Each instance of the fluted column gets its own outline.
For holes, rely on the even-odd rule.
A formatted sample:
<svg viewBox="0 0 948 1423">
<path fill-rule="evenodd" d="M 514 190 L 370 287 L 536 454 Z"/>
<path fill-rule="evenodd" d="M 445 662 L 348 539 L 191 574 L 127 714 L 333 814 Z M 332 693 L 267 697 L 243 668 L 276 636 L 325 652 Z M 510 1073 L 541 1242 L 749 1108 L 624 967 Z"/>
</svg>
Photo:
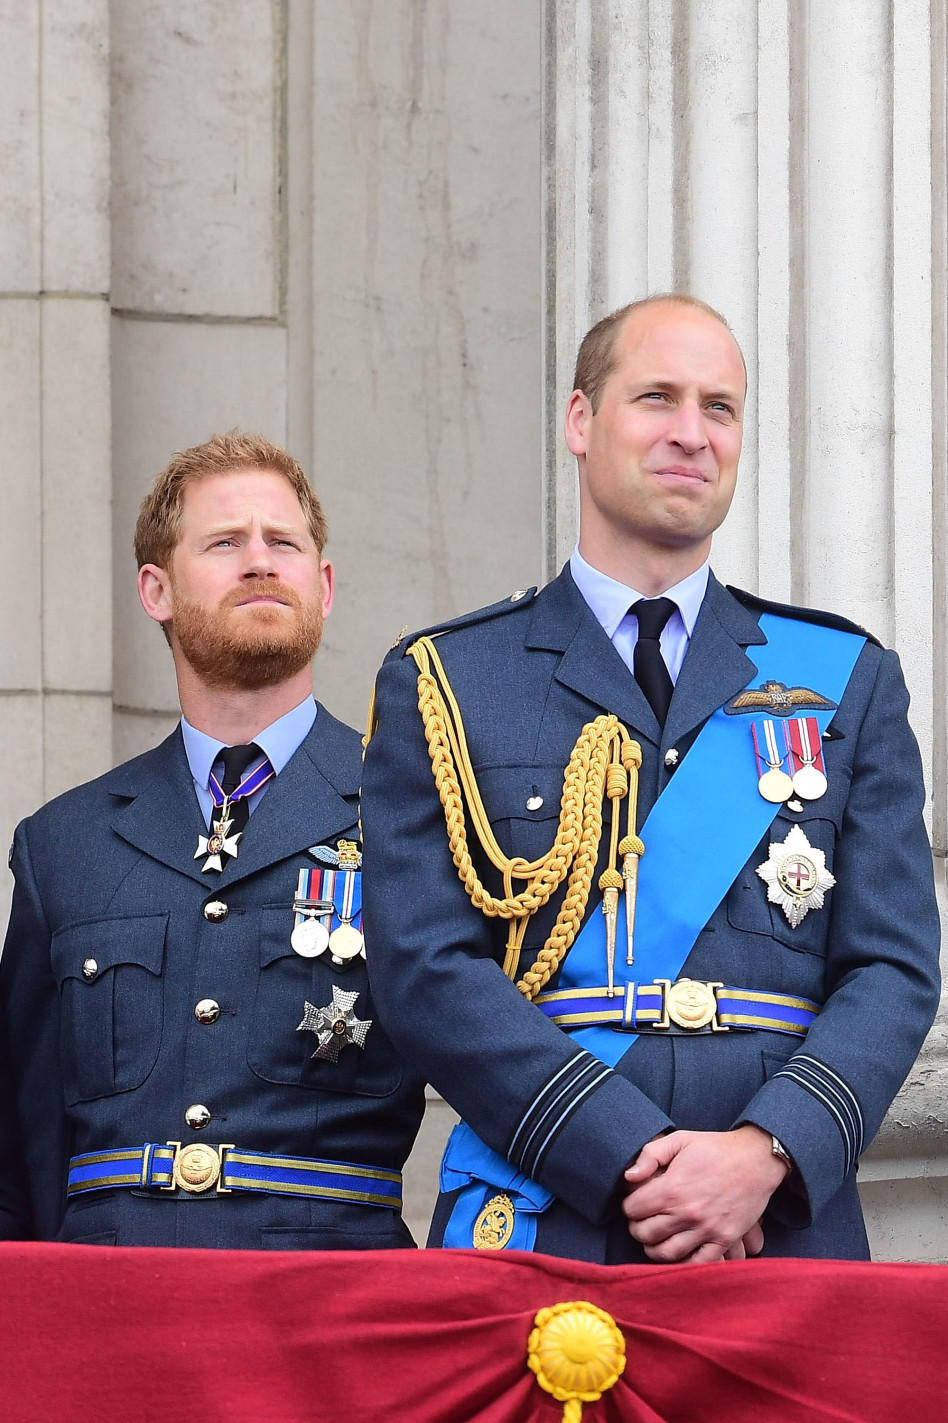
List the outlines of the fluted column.
<svg viewBox="0 0 948 1423">
<path fill-rule="evenodd" d="M 692 291 L 726 314 L 746 355 L 750 383 L 741 477 L 730 518 L 714 541 L 717 574 L 768 597 L 834 609 L 868 627 L 902 656 L 931 794 L 930 817 L 941 894 L 948 840 L 946 796 L 946 583 L 945 52 L 944 0 L 602 0 L 547 0 L 545 81 L 546 559 L 550 574 L 568 554 L 576 535 L 576 480 L 560 431 L 577 345 L 584 331 L 609 310 L 658 290 Z M 944 1032 L 939 1028 L 883 1131 L 868 1197 L 880 1223 L 891 1200 L 892 1175 L 920 1177 L 906 1159 L 922 1160 L 948 1204 L 948 1106 L 935 1086 L 948 1076 Z"/>
<path fill-rule="evenodd" d="M 0 478 L 0 561 L 4 574 L 3 616 L 0 625 L 0 843 L 5 854 L 16 821 L 51 796 L 108 768 L 111 761 L 111 556 L 110 533 L 109 268 L 109 17 L 107 0 L 76 0 L 68 9 L 42 0 L 0 0 L 0 423 L 4 449 Z M 0 922 L 5 920 L 11 881 L 0 878 Z"/>
</svg>

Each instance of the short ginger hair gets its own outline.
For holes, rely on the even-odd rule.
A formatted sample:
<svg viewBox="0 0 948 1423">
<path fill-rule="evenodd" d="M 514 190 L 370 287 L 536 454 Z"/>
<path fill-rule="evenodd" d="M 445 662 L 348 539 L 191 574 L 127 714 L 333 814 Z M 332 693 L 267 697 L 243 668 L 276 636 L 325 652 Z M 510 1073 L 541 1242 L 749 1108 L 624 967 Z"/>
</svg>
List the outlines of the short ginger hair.
<svg viewBox="0 0 948 1423">
<path fill-rule="evenodd" d="M 300 465 L 286 451 L 259 435 L 233 430 L 225 434 L 213 436 L 202 444 L 175 453 L 167 466 L 158 476 L 142 503 L 135 530 L 134 545 L 138 568 L 150 563 L 167 570 L 180 539 L 184 495 L 188 485 L 209 475 L 233 473 L 253 469 L 272 471 L 285 477 L 295 491 L 320 557 L 329 533 L 321 504 Z"/>
<path fill-rule="evenodd" d="M 685 293 L 658 293 L 628 304 L 601 319 L 584 337 L 579 349 L 573 380 L 573 389 L 583 391 L 590 403 L 594 415 L 597 411 L 605 384 L 615 368 L 617 341 L 628 318 L 640 309 L 657 304 L 675 305 L 699 310 L 717 320 L 730 332 L 731 328 L 722 314 L 701 299 Z"/>
</svg>

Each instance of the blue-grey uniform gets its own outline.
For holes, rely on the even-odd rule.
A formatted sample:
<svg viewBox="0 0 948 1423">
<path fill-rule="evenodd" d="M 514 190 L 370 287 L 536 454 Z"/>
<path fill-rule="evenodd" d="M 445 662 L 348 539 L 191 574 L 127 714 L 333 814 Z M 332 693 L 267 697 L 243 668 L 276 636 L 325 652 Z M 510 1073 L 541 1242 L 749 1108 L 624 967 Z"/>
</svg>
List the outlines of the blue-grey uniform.
<svg viewBox="0 0 948 1423">
<path fill-rule="evenodd" d="M 333 964 L 330 952 L 304 958 L 291 945 L 301 870 L 316 869 L 358 839 L 360 736 L 320 707 L 311 728 L 256 803 L 235 857 L 222 856 L 223 872 L 205 871 L 206 857 L 194 853 L 208 833 L 179 728 L 161 746 L 54 800 L 18 827 L 11 859 L 16 881 L 11 919 L 0 967 L 0 1068 L 5 1115 L 0 1116 L 0 1234 L 8 1237 L 126 1245 L 293 1249 L 393 1248 L 413 1244 L 400 1215 L 400 1174 L 423 1111 L 423 1085 L 394 1050 L 370 998 L 363 956 Z M 308 1004 L 336 1026 L 338 1051 L 314 1058 L 323 1036 L 300 1029 Z"/>
<path fill-rule="evenodd" d="M 763 1224 L 767 1254 L 860 1259 L 869 1253 L 856 1188 L 856 1165 L 920 1049 L 938 1003 L 938 934 L 920 757 L 906 717 L 908 700 L 897 657 L 855 626 L 831 615 L 767 603 L 709 580 L 663 728 L 566 568 L 554 583 L 434 629 L 433 642 L 463 720 L 471 767 L 494 835 L 505 855 L 532 863 L 547 853 L 556 833 L 566 764 L 582 727 L 607 712 L 616 715 L 642 747 L 637 816 L 645 844 L 641 870 L 662 847 L 648 836 L 649 814 L 702 751 L 701 735 L 723 711 L 735 712 L 726 728 L 759 802 L 748 704 L 770 703 L 778 734 L 786 723 L 780 697 L 826 708 L 818 741 L 827 781 L 824 795 L 763 808 L 774 820 L 748 843 L 696 929 L 687 957 L 667 976 L 728 987 L 729 1006 L 716 988 L 720 1023 L 661 1022 L 666 989 L 643 983 L 621 1000 L 639 1031 L 603 1061 L 504 974 L 507 921 L 481 913 L 465 891 L 452 856 L 418 703 L 418 672 L 408 637 L 388 656 L 377 681 L 375 734 L 367 750 L 363 781 L 364 917 L 377 946 L 370 968 L 374 997 L 398 1048 L 458 1111 L 499 1174 L 466 1180 L 449 1150 L 431 1242 L 483 1243 L 454 1229 L 464 1195 L 476 1187 L 475 1205 L 534 1211 L 536 1250 L 595 1261 L 643 1260 L 620 1215 L 624 1170 L 646 1142 L 670 1127 L 722 1131 L 749 1121 L 779 1139 L 797 1167 L 772 1199 Z M 767 660 L 770 639 L 835 629 L 853 656 L 838 697 L 823 696 L 804 666 L 793 669 L 801 685 L 743 695 Z M 730 853 L 737 827 L 713 806 L 730 773 L 724 762 L 703 767 L 711 788 L 702 805 L 702 830 L 689 836 L 687 802 L 671 899 Z M 766 883 L 767 867 L 795 826 L 811 849 L 807 862 L 821 885 L 794 924 Z M 529 919 L 517 972 L 523 974 L 546 942 L 563 897 L 562 889 Z M 470 830 L 475 869 L 490 893 L 504 895 L 503 884 Z M 487 1245 L 516 1238 L 488 1219 Z M 600 910 L 594 879 L 582 933 Z M 579 939 L 547 990 L 563 984 Z"/>
</svg>

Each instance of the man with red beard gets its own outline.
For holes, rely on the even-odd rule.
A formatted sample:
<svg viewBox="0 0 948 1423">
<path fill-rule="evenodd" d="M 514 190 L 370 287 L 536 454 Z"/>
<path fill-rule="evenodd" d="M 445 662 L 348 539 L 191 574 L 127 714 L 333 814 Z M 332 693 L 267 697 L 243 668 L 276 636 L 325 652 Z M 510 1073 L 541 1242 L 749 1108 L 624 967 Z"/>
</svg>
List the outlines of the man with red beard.
<svg viewBox="0 0 948 1423">
<path fill-rule="evenodd" d="M 313 700 L 311 666 L 333 598 L 333 566 L 322 557 L 327 525 L 318 500 L 296 461 L 258 436 L 231 433 L 174 456 L 143 503 L 135 535 L 141 605 L 164 631 L 174 657 L 182 723 L 162 745 L 50 803 L 18 827 L 10 860 L 17 882 L 0 972 L 0 1095 L 10 1112 L 0 1117 L 0 1237 L 110 1244 L 289 1249 L 392 1248 L 413 1244 L 401 1217 L 401 1170 L 424 1110 L 422 1083 L 405 1068 L 378 1021 L 369 996 L 362 936 L 359 830 L 360 737 Z"/>
</svg>

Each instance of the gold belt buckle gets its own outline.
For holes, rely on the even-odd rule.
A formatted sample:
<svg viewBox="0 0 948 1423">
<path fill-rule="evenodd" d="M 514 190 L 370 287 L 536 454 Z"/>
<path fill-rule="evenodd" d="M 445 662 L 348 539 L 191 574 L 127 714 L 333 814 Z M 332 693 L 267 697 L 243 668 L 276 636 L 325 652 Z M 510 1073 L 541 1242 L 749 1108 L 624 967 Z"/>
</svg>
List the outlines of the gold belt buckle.
<svg viewBox="0 0 948 1423">
<path fill-rule="evenodd" d="M 728 1032 L 728 1026 L 718 1023 L 716 989 L 723 987 L 723 982 L 706 982 L 683 978 L 673 982 L 663 978 L 654 981 L 663 987 L 663 1017 L 656 1026 L 660 1028 L 668 1028 L 671 1022 L 683 1030 L 697 1031 L 710 1025 L 713 1032 Z"/>
<path fill-rule="evenodd" d="M 220 1144 L 217 1148 L 204 1143 L 190 1143 L 183 1147 L 179 1141 L 169 1141 L 165 1144 L 174 1150 L 171 1184 L 160 1189 L 170 1191 L 180 1188 L 190 1193 L 204 1193 L 216 1187 L 218 1195 L 231 1193 L 231 1189 L 222 1185 L 222 1173 L 224 1162 L 223 1152 L 234 1148 L 234 1144 Z"/>
</svg>

